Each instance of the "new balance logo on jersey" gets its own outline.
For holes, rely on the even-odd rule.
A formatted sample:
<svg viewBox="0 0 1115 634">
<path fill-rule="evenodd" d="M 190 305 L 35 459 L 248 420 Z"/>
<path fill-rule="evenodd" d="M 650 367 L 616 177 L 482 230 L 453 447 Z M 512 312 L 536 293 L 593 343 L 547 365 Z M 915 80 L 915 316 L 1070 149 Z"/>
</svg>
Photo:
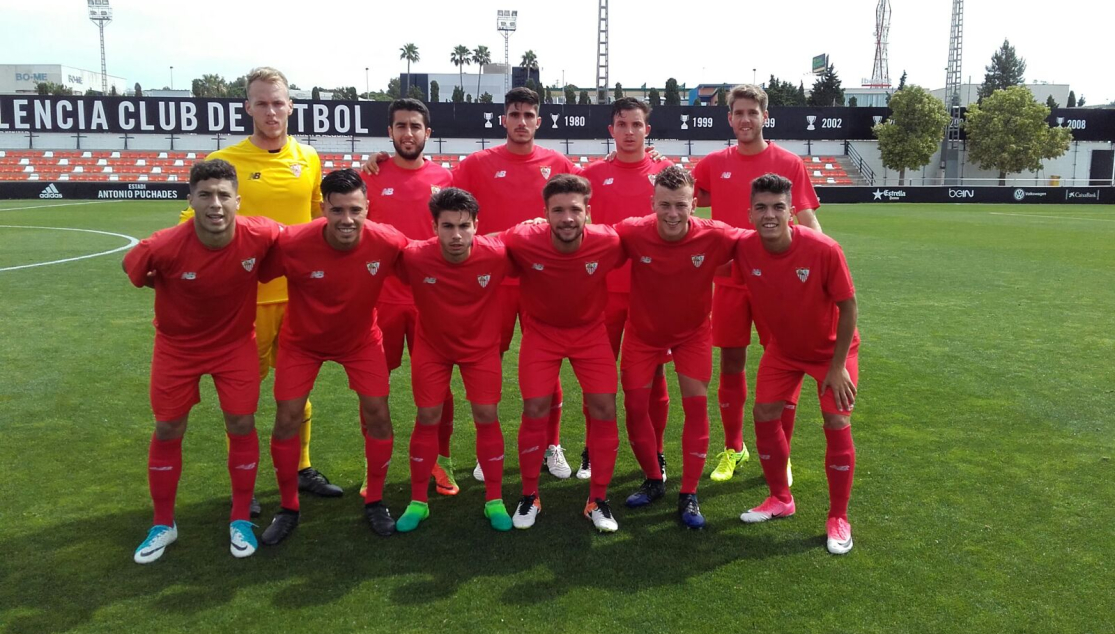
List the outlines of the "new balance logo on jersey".
<svg viewBox="0 0 1115 634">
<path fill-rule="evenodd" d="M 797 276 L 803 284 L 806 282 L 809 276 L 810 270 L 807 268 L 797 268 L 796 271 Z"/>
<path fill-rule="evenodd" d="M 387 187 L 389 188 L 384 188 L 381 193 L 382 196 L 391 196 L 395 193 L 394 192 L 393 188 Z"/>
<path fill-rule="evenodd" d="M 437 280 L 435 277 L 427 277 L 422 281 L 427 284 L 436 284 Z"/>
<path fill-rule="evenodd" d="M 756 268 L 757 269 L 752 269 L 751 273 L 752 275 L 757 277 L 762 275 L 762 271 L 761 270 Z"/>
<path fill-rule="evenodd" d="M 540 263 L 534 263 L 532 266 L 533 269 L 537 271 L 543 271 L 544 269 L 544 265 Z"/>
<path fill-rule="evenodd" d="M 589 275 L 593 275 L 596 271 L 598 267 L 598 262 L 586 262 L 585 265 L 586 270 Z"/>
<path fill-rule="evenodd" d="M 42 199 L 61 199 L 64 197 L 57 188 L 55 184 L 51 183 L 40 193 L 39 198 Z"/>
<path fill-rule="evenodd" d="M 377 275 L 380 267 L 380 261 L 375 261 L 366 263 L 367 269 L 372 276 Z"/>
<path fill-rule="evenodd" d="M 250 175 L 250 180 L 260 180 L 261 178 L 261 172 L 255 172 Z"/>
<path fill-rule="evenodd" d="M 323 279 L 324 277 L 324 271 L 320 270 L 316 270 L 318 271 L 312 271 L 310 274 L 310 278 L 315 279 Z"/>
<path fill-rule="evenodd" d="M 246 271 L 251 272 L 253 269 L 256 262 L 256 258 L 251 258 L 242 261 L 242 266 Z"/>
<path fill-rule="evenodd" d="M 700 268 L 703 263 L 705 259 L 705 254 L 699 254 L 691 256 L 691 260 L 693 264 L 696 268 Z"/>
<path fill-rule="evenodd" d="M 640 258 L 640 262 L 646 264 L 650 264 L 653 260 L 648 256 L 643 256 Z"/>
<path fill-rule="evenodd" d="M 721 174 L 721 178 L 724 179 L 730 179 L 732 175 L 731 171 L 726 171 Z"/>
<path fill-rule="evenodd" d="M 612 185 L 614 182 L 614 178 L 607 178 L 603 183 L 603 185 L 607 186 L 608 185 Z"/>
<path fill-rule="evenodd" d="M 485 274 L 477 276 L 478 282 L 481 287 L 484 288 L 487 286 L 490 280 L 490 274 Z"/>
<path fill-rule="evenodd" d="M 496 171 L 495 178 L 505 178 L 506 176 L 506 171 L 502 170 L 501 170 L 497 172 Z"/>
<path fill-rule="evenodd" d="M 188 280 L 192 280 L 196 279 L 196 273 L 194 272 L 184 272 L 181 277 L 181 279 Z"/>
</svg>

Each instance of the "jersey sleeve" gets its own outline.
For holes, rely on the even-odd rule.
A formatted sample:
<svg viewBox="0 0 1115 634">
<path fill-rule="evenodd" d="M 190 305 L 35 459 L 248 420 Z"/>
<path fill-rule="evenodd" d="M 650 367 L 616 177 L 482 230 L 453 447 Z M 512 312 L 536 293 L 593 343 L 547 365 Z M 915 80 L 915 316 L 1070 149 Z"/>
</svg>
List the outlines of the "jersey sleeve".
<svg viewBox="0 0 1115 634">
<path fill-rule="evenodd" d="M 828 248 L 828 258 L 825 285 L 825 291 L 834 302 L 840 302 L 849 299 L 855 295 L 854 284 L 843 251 L 839 245 L 834 244 Z"/>
<path fill-rule="evenodd" d="M 261 264 L 259 271 L 259 282 L 265 283 L 286 275 L 283 253 L 283 245 L 284 239 L 281 237 L 271 248 Z"/>
<path fill-rule="evenodd" d="M 703 190 L 707 192 L 711 192 L 710 177 L 709 173 L 711 169 L 710 162 L 711 154 L 698 161 L 694 167 L 692 172 L 697 190 Z"/>
<path fill-rule="evenodd" d="M 471 174 L 474 165 L 478 159 L 473 155 L 469 155 L 451 170 L 452 182 L 452 186 L 458 188 L 471 192 Z"/>
<path fill-rule="evenodd" d="M 311 192 L 310 201 L 309 217 L 314 220 L 322 215 L 321 203 L 323 199 L 321 191 L 322 171 L 322 166 L 320 156 L 314 151 L 312 161 L 314 168 L 314 184 Z"/>
<path fill-rule="evenodd" d="M 148 279 L 148 274 L 154 270 L 153 259 L 153 248 L 152 237 L 141 241 L 126 254 L 123 261 L 123 267 L 131 283 L 135 286 L 141 288 L 147 285 Z"/>
</svg>

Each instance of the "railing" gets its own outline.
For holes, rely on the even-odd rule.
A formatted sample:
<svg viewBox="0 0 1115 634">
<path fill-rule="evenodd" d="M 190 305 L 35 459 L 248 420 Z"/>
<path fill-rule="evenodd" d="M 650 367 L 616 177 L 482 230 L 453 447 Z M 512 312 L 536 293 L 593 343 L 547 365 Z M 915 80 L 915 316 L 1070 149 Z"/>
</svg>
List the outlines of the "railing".
<svg viewBox="0 0 1115 634">
<path fill-rule="evenodd" d="M 845 149 L 845 154 L 850 158 L 857 168 L 867 185 L 875 185 L 875 175 L 872 169 L 867 165 L 865 160 L 850 142 L 846 141 L 844 145 Z"/>
</svg>

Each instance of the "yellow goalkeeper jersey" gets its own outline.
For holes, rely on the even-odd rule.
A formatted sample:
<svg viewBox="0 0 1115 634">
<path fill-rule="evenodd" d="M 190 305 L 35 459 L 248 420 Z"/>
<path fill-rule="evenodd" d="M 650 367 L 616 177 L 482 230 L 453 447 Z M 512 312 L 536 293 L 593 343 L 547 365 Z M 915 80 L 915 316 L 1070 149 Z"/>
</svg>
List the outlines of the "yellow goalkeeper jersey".
<svg viewBox="0 0 1115 634">
<path fill-rule="evenodd" d="M 319 156 L 313 147 L 300 144 L 291 136 L 282 149 L 272 152 L 259 148 L 248 139 L 209 154 L 206 159 L 223 159 L 233 165 L 237 172 L 241 202 L 239 214 L 247 216 L 264 216 L 286 225 L 303 224 L 320 215 L 322 169 Z M 259 286 L 258 304 L 287 302 L 287 283 L 284 277 Z M 193 216 L 193 209 L 187 209 L 179 220 L 184 221 Z"/>
</svg>

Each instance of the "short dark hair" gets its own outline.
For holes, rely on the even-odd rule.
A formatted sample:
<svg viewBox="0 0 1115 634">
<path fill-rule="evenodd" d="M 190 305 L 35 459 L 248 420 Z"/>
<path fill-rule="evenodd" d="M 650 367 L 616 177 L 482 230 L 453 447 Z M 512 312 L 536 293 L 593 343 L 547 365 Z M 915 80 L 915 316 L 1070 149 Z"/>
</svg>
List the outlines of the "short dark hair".
<svg viewBox="0 0 1115 634">
<path fill-rule="evenodd" d="M 622 97 L 613 103 L 611 114 L 612 121 L 623 112 L 634 110 L 640 110 L 644 113 L 645 117 L 649 118 L 651 108 L 648 104 L 633 97 Z"/>
<path fill-rule="evenodd" d="M 683 187 L 695 188 L 695 182 L 693 177 L 686 169 L 679 165 L 671 165 L 657 174 L 654 181 L 655 187 L 661 187 L 675 192 Z"/>
<path fill-rule="evenodd" d="M 538 109 L 540 102 L 539 96 L 534 90 L 524 87 L 516 87 L 506 93 L 504 102 L 505 108 L 505 112 L 512 104 L 521 103 L 533 106 Z"/>
<path fill-rule="evenodd" d="M 787 199 L 791 197 L 792 187 L 792 182 L 788 179 L 780 175 L 772 173 L 767 173 L 753 180 L 751 186 L 751 199 L 752 201 L 757 193 L 769 193 L 781 195 L 786 195 Z"/>
<path fill-rule="evenodd" d="M 429 200 L 428 206 L 435 222 L 438 220 L 439 214 L 443 211 L 465 212 L 469 214 L 473 222 L 475 223 L 479 209 L 479 205 L 473 195 L 462 189 L 454 187 L 447 187 L 433 194 Z"/>
<path fill-rule="evenodd" d="M 418 112 L 422 115 L 425 127 L 430 128 L 430 115 L 429 110 L 426 105 L 419 100 L 411 98 L 401 98 L 391 102 L 388 112 L 389 117 L 388 126 L 393 126 L 395 112 L 400 110 Z"/>
<path fill-rule="evenodd" d="M 222 159 L 216 158 L 215 159 L 201 160 L 194 163 L 190 170 L 189 179 L 189 184 L 191 192 L 195 189 L 197 184 L 201 181 L 213 179 L 232 181 L 234 189 L 238 189 L 238 179 L 236 170 L 230 163 Z"/>
<path fill-rule="evenodd" d="M 586 204 L 591 197 L 592 191 L 589 181 L 582 177 L 571 174 L 558 174 L 549 180 L 544 187 L 542 194 L 544 201 L 548 207 L 549 200 L 553 195 L 570 193 L 583 195 Z"/>
<path fill-rule="evenodd" d="M 349 168 L 345 168 L 332 171 L 324 177 L 321 183 L 321 192 L 323 200 L 327 201 L 332 194 L 346 194 L 354 191 L 359 190 L 366 194 L 367 190 L 364 181 L 356 170 Z"/>
</svg>

